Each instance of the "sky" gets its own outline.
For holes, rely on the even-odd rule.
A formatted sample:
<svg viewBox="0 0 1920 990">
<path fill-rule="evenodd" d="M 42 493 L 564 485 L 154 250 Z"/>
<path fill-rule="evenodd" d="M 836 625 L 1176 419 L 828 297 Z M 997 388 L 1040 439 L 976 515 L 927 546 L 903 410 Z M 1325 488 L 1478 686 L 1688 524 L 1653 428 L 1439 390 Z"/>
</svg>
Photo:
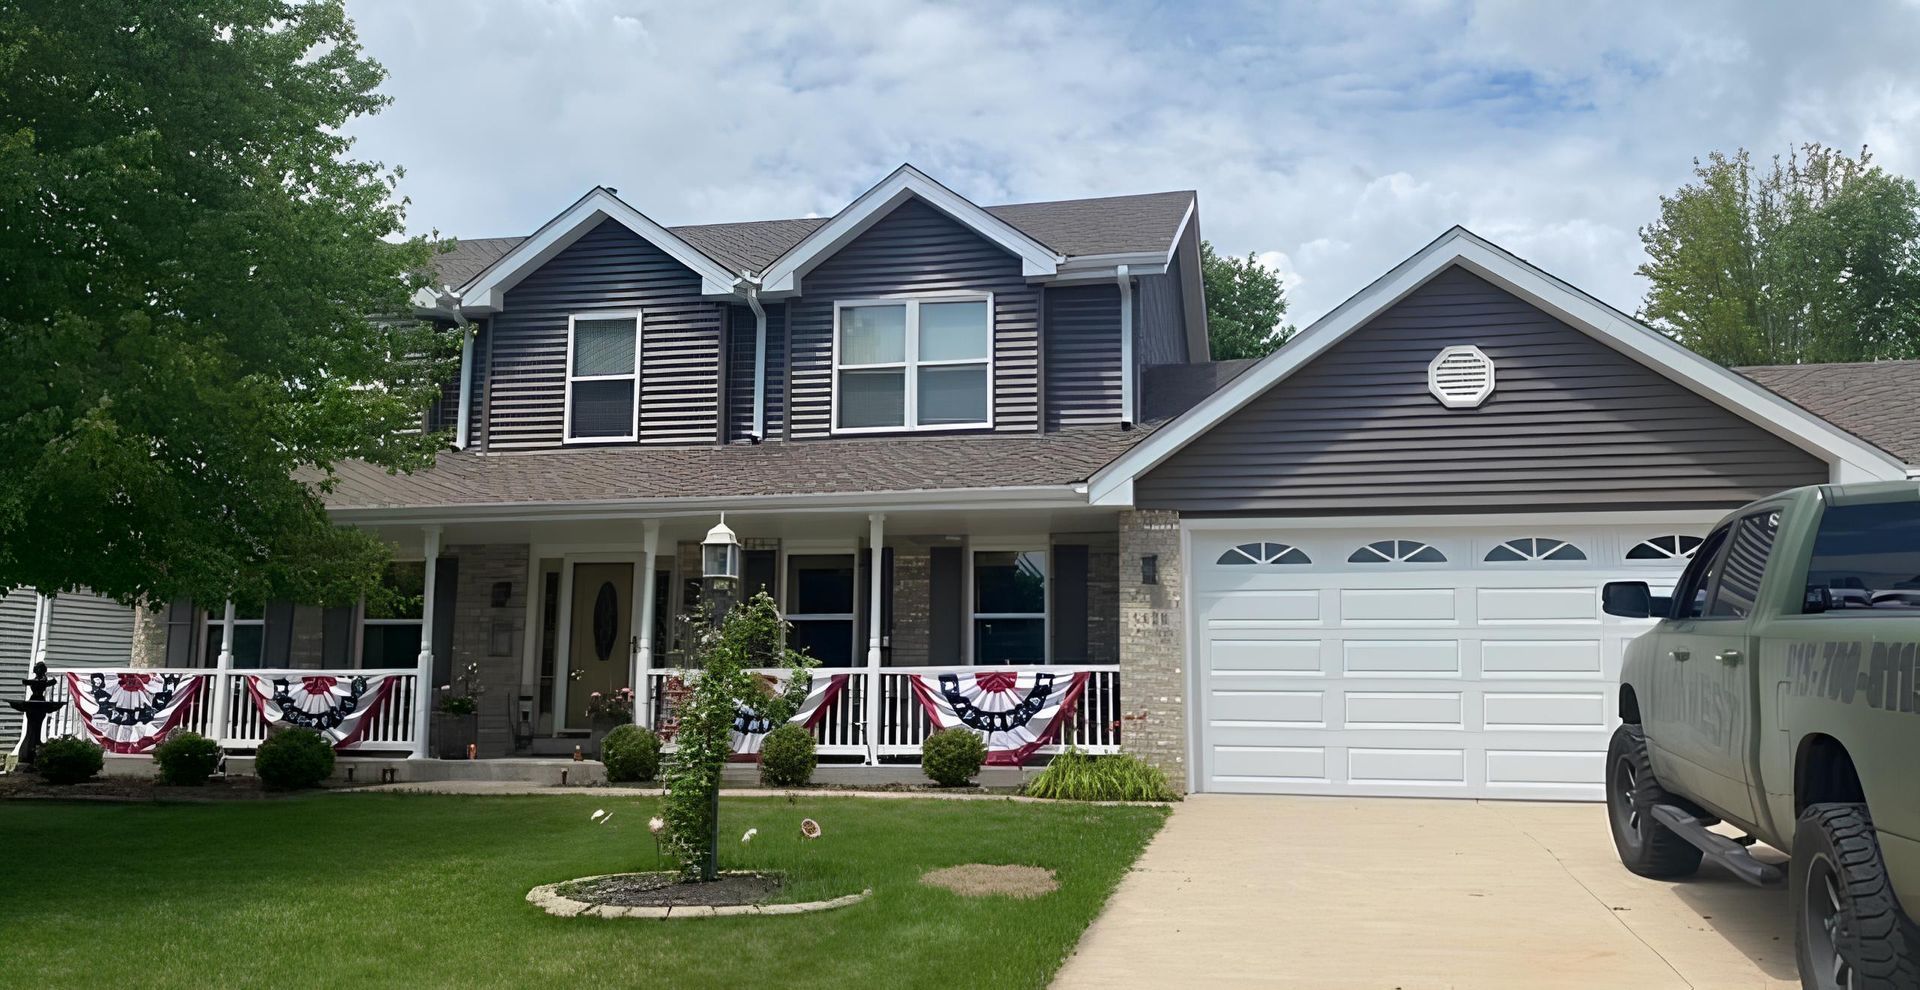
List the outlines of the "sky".
<svg viewBox="0 0 1920 990">
<path fill-rule="evenodd" d="M 1584 10 L 1556 2 L 1122 3 L 814 3 L 643 4 L 613 0 L 347 0 L 365 50 L 388 68 L 388 110 L 350 125 L 358 157 L 404 166 L 410 229 L 469 237 L 527 234 L 599 183 L 664 225 L 831 214 L 906 161 L 981 205 L 1182 189 L 1198 191 L 1202 234 L 1225 254 L 1253 254 L 1284 277 L 1293 322 L 1303 327 L 1456 223 L 1463 225 L 1629 313 L 1639 308 L 1643 251 L 1637 232 L 1707 153 L 1746 147 L 1765 157 L 1810 140 L 1872 153 L 1889 170 L 1920 177 L 1920 2 L 1615 2 Z"/>
</svg>

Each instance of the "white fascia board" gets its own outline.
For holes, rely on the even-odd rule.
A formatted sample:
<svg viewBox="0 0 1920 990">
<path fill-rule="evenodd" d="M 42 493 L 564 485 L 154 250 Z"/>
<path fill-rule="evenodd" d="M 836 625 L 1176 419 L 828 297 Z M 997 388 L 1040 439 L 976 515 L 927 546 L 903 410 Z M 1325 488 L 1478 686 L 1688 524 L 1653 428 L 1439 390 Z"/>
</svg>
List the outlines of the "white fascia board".
<svg viewBox="0 0 1920 990">
<path fill-rule="evenodd" d="M 534 522 L 545 521 L 650 518 L 709 515 L 715 512 L 872 512 L 894 510 L 939 511 L 1002 511 L 1090 507 L 1082 485 L 1059 485 L 946 490 L 925 490 L 792 495 L 614 499 L 567 501 L 535 501 L 378 507 L 344 507 L 327 510 L 337 522 L 365 525 L 427 522 Z"/>
<path fill-rule="evenodd" d="M 1136 265 L 1124 262 L 1107 264 L 1096 268 L 1068 270 L 1064 268 L 1054 277 L 1028 280 L 1035 284 L 1050 285 L 1111 284 L 1117 276 L 1119 268 L 1126 267 L 1132 276 L 1160 275 L 1166 273 L 1166 267 L 1157 260 L 1158 254 L 1148 254 L 1156 260 L 1148 264 Z"/>
<path fill-rule="evenodd" d="M 616 220 L 700 276 L 706 295 L 730 295 L 739 276 L 603 188 L 598 186 L 468 282 L 460 291 L 464 310 L 475 315 L 497 312 L 502 307 L 506 291 L 607 219 Z"/>
<path fill-rule="evenodd" d="M 908 198 L 917 197 L 966 226 L 983 237 L 1022 259 L 1024 276 L 1031 278 L 1055 275 L 1064 258 L 1050 248 L 908 165 L 903 165 L 769 265 L 761 278 L 765 293 L 798 294 L 805 273 L 853 240 Z"/>
</svg>

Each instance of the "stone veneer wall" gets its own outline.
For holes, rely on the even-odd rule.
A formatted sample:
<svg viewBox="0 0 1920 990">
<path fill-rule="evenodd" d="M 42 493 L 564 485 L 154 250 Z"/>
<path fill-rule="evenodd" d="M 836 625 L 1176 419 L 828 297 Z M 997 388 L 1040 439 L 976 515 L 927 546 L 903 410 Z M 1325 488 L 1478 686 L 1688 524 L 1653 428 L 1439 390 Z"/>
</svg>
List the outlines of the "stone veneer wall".
<svg viewBox="0 0 1920 990">
<path fill-rule="evenodd" d="M 929 664 L 930 580 L 930 555 L 928 547 L 915 545 L 893 545 L 892 625 L 889 633 L 891 649 L 885 656 L 888 666 L 923 666 Z"/>
<path fill-rule="evenodd" d="M 166 609 L 134 608 L 130 664 L 134 668 L 160 668 L 166 666 L 167 636 Z"/>
<path fill-rule="evenodd" d="M 469 663 L 478 665 L 479 680 L 485 691 L 479 698 L 479 756 L 484 758 L 512 756 L 513 728 L 522 681 L 525 619 L 528 590 L 529 548 L 523 544 L 450 545 L 442 554 L 459 558 L 450 661 L 456 678 Z M 496 609 L 492 604 L 492 585 L 510 581 L 512 591 L 505 605 Z M 496 623 L 507 639 L 505 655 L 491 652 Z M 432 685 L 434 699 L 439 685 Z"/>
<path fill-rule="evenodd" d="M 1122 748 L 1164 770 L 1175 788 L 1184 791 L 1187 783 L 1187 733 L 1185 710 L 1183 566 L 1178 512 L 1170 511 L 1128 511 L 1120 514 L 1118 574 L 1136 576 L 1135 581 L 1119 580 L 1119 659 L 1123 716 Z M 1158 555 L 1158 584 L 1146 585 L 1138 581 L 1142 555 Z"/>
</svg>

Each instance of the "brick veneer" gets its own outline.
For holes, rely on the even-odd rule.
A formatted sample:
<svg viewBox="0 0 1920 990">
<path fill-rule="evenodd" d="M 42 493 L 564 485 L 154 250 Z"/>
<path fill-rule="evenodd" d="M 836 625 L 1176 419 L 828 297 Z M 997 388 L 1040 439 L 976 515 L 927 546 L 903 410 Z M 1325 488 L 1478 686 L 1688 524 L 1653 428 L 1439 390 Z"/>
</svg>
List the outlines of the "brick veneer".
<svg viewBox="0 0 1920 990">
<path fill-rule="evenodd" d="M 500 757 L 512 755 L 512 731 L 522 679 L 529 550 L 525 544 L 451 545 L 442 553 L 459 559 L 452 632 L 451 668 L 455 677 L 470 663 L 478 665 L 479 681 L 485 690 L 479 699 L 479 757 Z M 495 623 L 503 623 L 509 645 L 506 656 L 490 655 Z M 497 608 L 492 605 L 492 585 L 500 581 L 510 582 L 512 590 L 505 605 Z"/>
<path fill-rule="evenodd" d="M 1176 789 L 1185 790 L 1187 748 L 1185 710 L 1183 566 L 1178 512 L 1168 511 L 1123 511 L 1119 523 L 1119 659 L 1123 713 L 1122 748 L 1163 769 Z M 1140 581 L 1142 555 L 1157 555 L 1158 583 L 1149 586 Z"/>
</svg>

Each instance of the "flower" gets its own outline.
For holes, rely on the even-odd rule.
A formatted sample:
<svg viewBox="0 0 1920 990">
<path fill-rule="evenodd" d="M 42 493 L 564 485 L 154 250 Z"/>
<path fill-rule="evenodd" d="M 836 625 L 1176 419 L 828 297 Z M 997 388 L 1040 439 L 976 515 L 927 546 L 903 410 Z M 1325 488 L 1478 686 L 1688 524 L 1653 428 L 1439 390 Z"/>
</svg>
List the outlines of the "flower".
<svg viewBox="0 0 1920 990">
<path fill-rule="evenodd" d="M 749 828 L 743 836 L 741 840 L 742 844 L 746 844 L 750 842 L 757 833 L 757 828 Z"/>
<path fill-rule="evenodd" d="M 821 827 L 818 822 L 810 818 L 804 818 L 800 825 L 801 832 L 804 838 L 811 839 L 817 838 L 821 835 L 822 831 Z"/>
<path fill-rule="evenodd" d="M 665 830 L 665 823 L 663 819 L 659 817 L 653 817 L 649 819 L 648 826 L 649 832 L 656 836 L 660 835 Z"/>
</svg>

